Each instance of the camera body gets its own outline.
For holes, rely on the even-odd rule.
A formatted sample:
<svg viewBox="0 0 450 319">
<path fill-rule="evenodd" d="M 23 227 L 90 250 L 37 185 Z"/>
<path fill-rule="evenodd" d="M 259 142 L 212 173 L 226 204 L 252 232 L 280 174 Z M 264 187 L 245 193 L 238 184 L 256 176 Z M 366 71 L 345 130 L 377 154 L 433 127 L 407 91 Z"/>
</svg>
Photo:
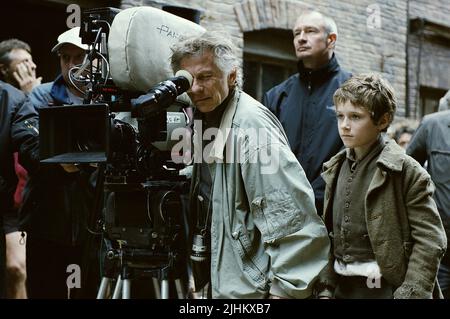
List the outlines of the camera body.
<svg viewBox="0 0 450 319">
<path fill-rule="evenodd" d="M 69 163 L 98 165 L 97 189 L 102 188 L 96 201 L 102 202 L 92 214 L 88 227 L 101 231 L 105 237 L 113 243 L 113 248 L 131 252 L 144 249 L 145 262 L 150 264 L 171 263 L 181 248 L 185 231 L 182 195 L 188 191 L 185 177 L 178 174 L 185 164 L 173 162 L 171 154 L 172 144 L 179 142 L 170 140 L 171 132 L 178 128 L 185 128 L 191 123 L 185 110 L 190 106 L 186 99 L 177 98 L 191 86 L 192 78 L 187 74 L 172 76 L 169 64 L 170 46 L 182 36 L 202 33 L 204 29 L 191 22 L 154 8 L 143 7 L 121 10 L 113 8 L 102 8 L 83 12 L 80 34 L 82 42 L 89 45 L 89 51 L 82 65 L 76 66 L 68 73 L 73 84 L 78 84 L 85 89 L 84 104 L 44 108 L 40 109 L 40 163 Z M 135 260 L 137 254 L 129 253 L 128 258 Z"/>
</svg>

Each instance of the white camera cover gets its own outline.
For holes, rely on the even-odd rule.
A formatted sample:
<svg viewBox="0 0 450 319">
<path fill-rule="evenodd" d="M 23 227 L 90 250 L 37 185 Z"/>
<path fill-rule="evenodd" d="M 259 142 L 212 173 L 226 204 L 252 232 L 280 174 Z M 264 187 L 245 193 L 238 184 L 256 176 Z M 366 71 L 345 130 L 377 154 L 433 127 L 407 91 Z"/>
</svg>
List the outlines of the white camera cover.
<svg viewBox="0 0 450 319">
<path fill-rule="evenodd" d="M 116 15 L 111 26 L 108 42 L 109 59 L 111 76 L 115 84 L 123 90 L 146 92 L 156 84 L 173 76 L 173 72 L 170 66 L 171 46 L 185 36 L 199 35 L 205 32 L 204 28 L 192 22 L 156 8 L 148 7 L 133 7 L 122 11 Z"/>
</svg>

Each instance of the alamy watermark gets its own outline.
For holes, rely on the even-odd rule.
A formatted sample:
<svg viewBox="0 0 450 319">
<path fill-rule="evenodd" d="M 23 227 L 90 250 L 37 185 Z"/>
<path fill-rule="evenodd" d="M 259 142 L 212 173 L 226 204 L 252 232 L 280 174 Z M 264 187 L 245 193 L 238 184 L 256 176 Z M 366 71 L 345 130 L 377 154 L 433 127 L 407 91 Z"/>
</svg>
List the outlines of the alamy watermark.
<svg viewBox="0 0 450 319">
<path fill-rule="evenodd" d="M 374 264 L 370 263 L 367 267 L 366 271 L 368 275 L 367 277 L 366 284 L 369 289 L 377 288 L 381 288 L 381 278 L 382 276 L 380 272 L 380 268 L 379 268 L 378 264 Z"/>
<path fill-rule="evenodd" d="M 71 289 L 77 288 L 81 288 L 81 268 L 79 265 L 75 264 L 71 264 L 67 266 L 66 271 L 69 274 L 66 280 L 66 284 L 68 289 L 68 299 L 70 299 L 70 295 Z"/>
<path fill-rule="evenodd" d="M 366 24 L 367 28 L 373 30 L 377 30 L 381 29 L 382 25 L 381 18 L 381 12 L 380 5 L 375 3 L 368 6 L 367 5 L 366 11 L 368 14 L 368 16 L 366 20 Z"/>
<path fill-rule="evenodd" d="M 261 174 L 276 174 L 280 167 L 280 147 L 289 147 L 285 145 L 281 146 L 282 143 L 276 135 L 272 132 L 270 128 L 230 128 L 220 129 L 213 127 L 206 129 L 203 133 L 201 120 L 194 120 L 194 126 L 196 133 L 194 137 L 193 149 L 192 151 L 191 132 L 186 128 L 177 128 L 173 130 L 170 138 L 173 141 L 179 141 L 173 146 L 171 154 L 172 160 L 176 164 L 196 163 L 223 163 L 232 164 L 236 163 L 243 164 L 257 164 L 260 166 Z"/>
<path fill-rule="evenodd" d="M 81 25 L 81 9 L 79 5 L 75 4 L 69 4 L 66 9 L 66 13 L 70 13 L 67 18 L 66 20 L 66 24 L 68 28 L 80 27 Z"/>
</svg>

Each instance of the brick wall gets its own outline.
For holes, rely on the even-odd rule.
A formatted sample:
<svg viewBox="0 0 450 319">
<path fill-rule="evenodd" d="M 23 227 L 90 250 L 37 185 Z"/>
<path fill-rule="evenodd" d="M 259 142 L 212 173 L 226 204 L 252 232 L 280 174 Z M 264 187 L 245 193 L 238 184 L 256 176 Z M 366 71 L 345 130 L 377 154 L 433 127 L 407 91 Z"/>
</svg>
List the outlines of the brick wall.
<svg viewBox="0 0 450 319">
<path fill-rule="evenodd" d="M 427 35 L 422 40 L 421 56 L 420 63 L 420 69 L 418 71 L 420 38 L 416 32 L 410 36 L 409 45 L 409 85 L 410 87 L 409 94 L 411 113 L 411 117 L 416 118 L 420 117 L 419 102 L 417 89 L 418 85 L 445 90 L 450 89 L 450 39 L 436 39 Z M 438 2 L 431 0 L 415 0 L 410 2 L 410 17 L 413 18 L 417 17 L 426 19 L 432 22 L 444 25 L 450 28 L 450 0 L 442 0 Z"/>
<path fill-rule="evenodd" d="M 195 8 L 202 11 L 201 25 L 208 29 L 225 29 L 230 33 L 238 47 L 242 50 L 244 45 L 243 40 L 244 32 L 264 29 L 270 27 L 290 30 L 294 23 L 298 13 L 307 8 L 315 8 L 335 18 L 339 31 L 336 53 L 342 66 L 354 73 L 373 71 L 382 73 L 392 84 L 397 93 L 399 104 L 397 115 L 401 118 L 405 113 L 407 56 L 406 52 L 408 19 L 407 14 L 408 4 L 406 0 L 399 1 L 387 0 L 348 0 L 344 1 L 324 0 L 307 0 L 303 1 L 287 0 L 244 0 L 240 1 L 224 0 L 157 1 L 145 0 L 122 0 L 122 8 L 139 5 L 150 5 L 158 7 L 163 4 L 176 5 Z M 410 1 L 410 16 L 423 16 L 436 22 L 445 23 L 450 15 L 450 0 L 442 0 L 438 2 L 431 0 Z M 432 53 L 438 56 L 438 60 L 443 62 L 450 61 L 449 57 L 443 47 L 423 47 L 423 52 Z M 410 94 L 410 105 L 414 106 L 415 74 L 414 64 L 410 58 L 409 74 Z M 417 50 L 417 45 L 412 38 L 409 54 L 414 56 L 414 50 Z M 439 85 L 448 85 L 441 79 L 436 81 L 444 82 Z M 426 78 L 434 78 L 428 74 Z M 425 62 L 422 67 L 427 67 Z"/>
<path fill-rule="evenodd" d="M 435 21 L 436 23 L 447 24 L 447 26 L 450 22 L 450 0 L 438 0 L 440 1 L 432 0 L 411 0 L 410 3 L 410 9 L 409 9 L 411 17 L 422 17 L 431 20 Z"/>
</svg>

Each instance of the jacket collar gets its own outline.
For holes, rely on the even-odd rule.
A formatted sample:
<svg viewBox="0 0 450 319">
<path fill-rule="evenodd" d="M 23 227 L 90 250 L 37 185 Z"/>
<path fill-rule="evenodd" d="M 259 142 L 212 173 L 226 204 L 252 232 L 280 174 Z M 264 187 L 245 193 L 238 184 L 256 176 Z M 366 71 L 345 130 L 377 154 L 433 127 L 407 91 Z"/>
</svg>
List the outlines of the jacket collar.
<svg viewBox="0 0 450 319">
<path fill-rule="evenodd" d="M 381 152 L 379 157 L 377 160 L 377 165 L 382 166 L 386 169 L 391 171 L 398 172 L 402 171 L 403 165 L 405 158 L 405 152 L 394 140 L 390 140 L 385 142 L 385 146 Z M 342 162 L 346 156 L 346 149 L 342 150 L 323 165 L 323 170 L 322 177 L 327 184 L 331 184 L 332 180 L 337 176 L 337 170 Z"/>
<path fill-rule="evenodd" d="M 310 81 L 315 82 L 319 82 L 327 80 L 335 73 L 339 71 L 340 66 L 336 58 L 334 52 L 332 56 L 327 64 L 319 68 L 314 70 L 305 68 L 302 61 L 298 61 L 298 70 L 300 77 L 300 81 L 304 81 L 306 82 Z"/>
<path fill-rule="evenodd" d="M 324 180 L 326 184 L 331 184 L 335 176 L 340 165 L 341 162 L 345 160 L 346 156 L 346 149 L 343 149 L 329 160 L 323 164 L 323 172 L 321 175 Z"/>
<path fill-rule="evenodd" d="M 50 94 L 54 100 L 54 104 L 56 105 L 63 104 L 70 104 L 68 95 L 67 90 L 66 84 L 62 75 L 61 73 L 54 81 L 53 85 L 52 86 Z"/>
<path fill-rule="evenodd" d="M 405 162 L 405 153 L 404 149 L 399 146 L 394 140 L 390 140 L 386 142 L 386 144 L 379 157 L 376 163 L 383 166 L 387 169 L 396 172 L 402 171 L 404 160 Z"/>
<path fill-rule="evenodd" d="M 208 163 L 215 161 L 223 161 L 224 157 L 224 150 L 229 134 L 231 130 L 233 119 L 236 112 L 240 96 L 241 96 L 241 91 L 235 88 L 233 95 L 230 99 L 228 104 L 222 116 L 219 128 L 218 129 L 218 133 L 208 154 L 206 159 Z M 202 136 L 202 132 L 194 124 L 194 149 L 203 153 L 203 150 L 201 146 Z"/>
</svg>

